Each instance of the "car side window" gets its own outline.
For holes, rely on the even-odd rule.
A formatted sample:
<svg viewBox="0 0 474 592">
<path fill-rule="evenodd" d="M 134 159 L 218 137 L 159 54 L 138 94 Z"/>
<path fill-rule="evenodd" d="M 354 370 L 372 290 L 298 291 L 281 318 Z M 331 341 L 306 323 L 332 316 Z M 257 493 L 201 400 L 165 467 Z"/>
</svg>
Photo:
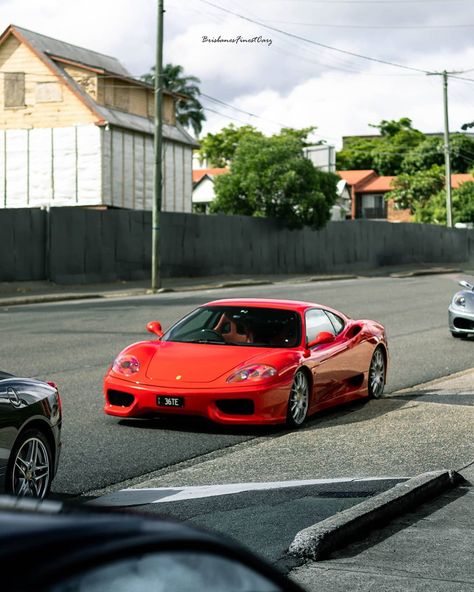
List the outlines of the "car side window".
<svg viewBox="0 0 474 592">
<path fill-rule="evenodd" d="M 306 338 L 308 343 L 314 340 L 320 332 L 326 331 L 332 334 L 335 334 L 335 330 L 329 318 L 323 310 L 319 309 L 312 309 L 307 311 L 305 315 L 306 327 Z"/>
<path fill-rule="evenodd" d="M 325 311 L 326 314 L 329 318 L 331 322 L 334 327 L 335 335 L 337 335 L 343 330 L 344 326 L 344 322 L 340 317 L 329 311 Z"/>
</svg>

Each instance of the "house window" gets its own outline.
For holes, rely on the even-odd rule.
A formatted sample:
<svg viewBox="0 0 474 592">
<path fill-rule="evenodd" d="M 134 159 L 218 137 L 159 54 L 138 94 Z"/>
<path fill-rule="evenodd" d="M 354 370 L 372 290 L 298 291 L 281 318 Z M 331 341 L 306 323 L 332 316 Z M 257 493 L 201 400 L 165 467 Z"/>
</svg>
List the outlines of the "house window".
<svg viewBox="0 0 474 592">
<path fill-rule="evenodd" d="M 25 107 L 25 74 L 21 72 L 17 73 L 7 72 L 4 75 L 4 93 L 5 101 L 4 106 L 6 108 Z"/>
<path fill-rule="evenodd" d="M 387 207 L 385 199 L 383 194 L 362 194 L 361 206 L 362 212 L 360 217 L 364 218 L 373 219 L 383 219 L 387 218 Z"/>
<path fill-rule="evenodd" d="M 58 83 L 54 82 L 48 82 L 44 83 L 37 83 L 36 88 L 36 102 L 58 102 L 62 101 L 62 97 L 61 88 Z"/>
</svg>

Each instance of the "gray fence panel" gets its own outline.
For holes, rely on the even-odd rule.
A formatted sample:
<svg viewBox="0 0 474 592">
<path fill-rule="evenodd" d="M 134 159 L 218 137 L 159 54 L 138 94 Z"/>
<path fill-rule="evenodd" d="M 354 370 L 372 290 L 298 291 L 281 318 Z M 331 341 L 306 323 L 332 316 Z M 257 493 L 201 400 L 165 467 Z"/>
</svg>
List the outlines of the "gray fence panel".
<svg viewBox="0 0 474 592">
<path fill-rule="evenodd" d="M 474 231 L 437 226 L 364 220 L 333 222 L 320 231 L 286 229 L 273 220 L 240 216 L 204 215 L 163 212 L 160 217 L 161 277 L 269 274 L 319 274 L 348 272 L 390 265 L 474 262 Z M 50 279 L 58 283 L 79 283 L 150 278 L 151 266 L 151 213 L 142 211 L 53 208 L 49 212 L 27 208 L 0 210 L 0 281 Z"/>
<path fill-rule="evenodd" d="M 39 209 L 8 209 L 0 210 L 0 281 L 44 280 L 46 276 L 45 256 L 46 250 L 47 223 L 45 212 Z"/>
</svg>

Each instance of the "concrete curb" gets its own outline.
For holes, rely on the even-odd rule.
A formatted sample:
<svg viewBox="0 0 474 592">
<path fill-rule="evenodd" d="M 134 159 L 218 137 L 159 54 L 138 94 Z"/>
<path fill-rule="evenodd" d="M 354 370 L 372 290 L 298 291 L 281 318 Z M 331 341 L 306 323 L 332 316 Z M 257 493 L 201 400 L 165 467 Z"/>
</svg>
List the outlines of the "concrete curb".
<svg viewBox="0 0 474 592">
<path fill-rule="evenodd" d="M 97 293 L 96 294 L 90 293 L 81 293 L 79 294 L 49 294 L 33 296 L 24 296 L 0 299 L 0 307 L 8 307 L 18 305 L 33 304 L 42 303 L 57 302 L 69 300 L 78 300 L 100 298 L 104 297 L 103 294 Z"/>
<path fill-rule="evenodd" d="M 153 294 L 153 291 L 149 289 L 136 289 L 128 291 L 109 291 L 93 293 L 62 293 L 0 298 L 0 308 L 19 305 L 56 302 L 72 300 L 112 298 L 139 296 Z M 287 282 L 276 282 L 268 280 L 238 280 L 214 284 L 208 284 L 180 286 L 175 288 L 171 287 L 164 287 L 157 290 L 156 294 L 167 293 L 199 291 L 237 287 L 270 285 Z M 303 280 L 308 282 L 319 281 L 331 281 L 356 278 L 358 276 L 346 275 L 340 275 L 336 276 L 317 276 Z"/>
<path fill-rule="evenodd" d="M 459 273 L 463 271 L 458 268 L 429 268 L 427 269 L 422 269 L 404 272 L 399 272 L 391 273 L 389 277 L 396 278 L 405 278 L 417 276 L 431 275 L 442 274 L 455 273 Z"/>
<path fill-rule="evenodd" d="M 18 305 L 58 302 L 72 300 L 111 298 L 139 296 L 153 294 L 153 290 L 136 288 L 114 291 L 100 291 L 93 293 L 84 292 L 70 293 L 55 293 L 24 296 L 10 296 L 0 299 L 0 307 L 8 307 Z M 290 280 L 279 280 L 275 281 L 269 280 L 247 279 L 207 284 L 187 285 L 173 287 L 169 286 L 161 288 L 156 293 L 187 292 L 251 286 L 257 286 L 293 283 L 317 282 L 347 280 L 365 276 L 362 272 L 360 275 L 348 274 L 320 275 L 294 278 Z M 399 278 L 406 278 L 416 276 L 461 272 L 461 269 L 453 268 L 435 267 L 404 272 L 391 273 L 388 277 Z"/>
<path fill-rule="evenodd" d="M 297 533 L 289 548 L 291 554 L 303 559 L 317 561 L 326 557 L 334 550 L 345 546 L 372 527 L 389 520 L 432 498 L 464 481 L 463 477 L 455 471 L 443 470 L 421 474 L 395 486 L 388 490 Z"/>
</svg>

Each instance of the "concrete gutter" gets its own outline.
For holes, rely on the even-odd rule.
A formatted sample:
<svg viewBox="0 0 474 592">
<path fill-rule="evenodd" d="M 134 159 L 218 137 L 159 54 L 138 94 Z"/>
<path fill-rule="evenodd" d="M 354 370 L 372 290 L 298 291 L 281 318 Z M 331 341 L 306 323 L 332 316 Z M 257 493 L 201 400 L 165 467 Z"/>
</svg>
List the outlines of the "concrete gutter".
<svg viewBox="0 0 474 592">
<path fill-rule="evenodd" d="M 443 492 L 465 481 L 461 475 L 455 471 L 443 470 L 442 471 L 428 472 L 414 477 L 388 490 L 297 533 L 289 548 L 290 554 L 306 560 L 312 560 L 317 561 L 325 558 L 333 551 L 346 545 L 356 539 L 366 534 L 367 530 L 400 515 L 416 506 L 437 496 Z"/>
</svg>

